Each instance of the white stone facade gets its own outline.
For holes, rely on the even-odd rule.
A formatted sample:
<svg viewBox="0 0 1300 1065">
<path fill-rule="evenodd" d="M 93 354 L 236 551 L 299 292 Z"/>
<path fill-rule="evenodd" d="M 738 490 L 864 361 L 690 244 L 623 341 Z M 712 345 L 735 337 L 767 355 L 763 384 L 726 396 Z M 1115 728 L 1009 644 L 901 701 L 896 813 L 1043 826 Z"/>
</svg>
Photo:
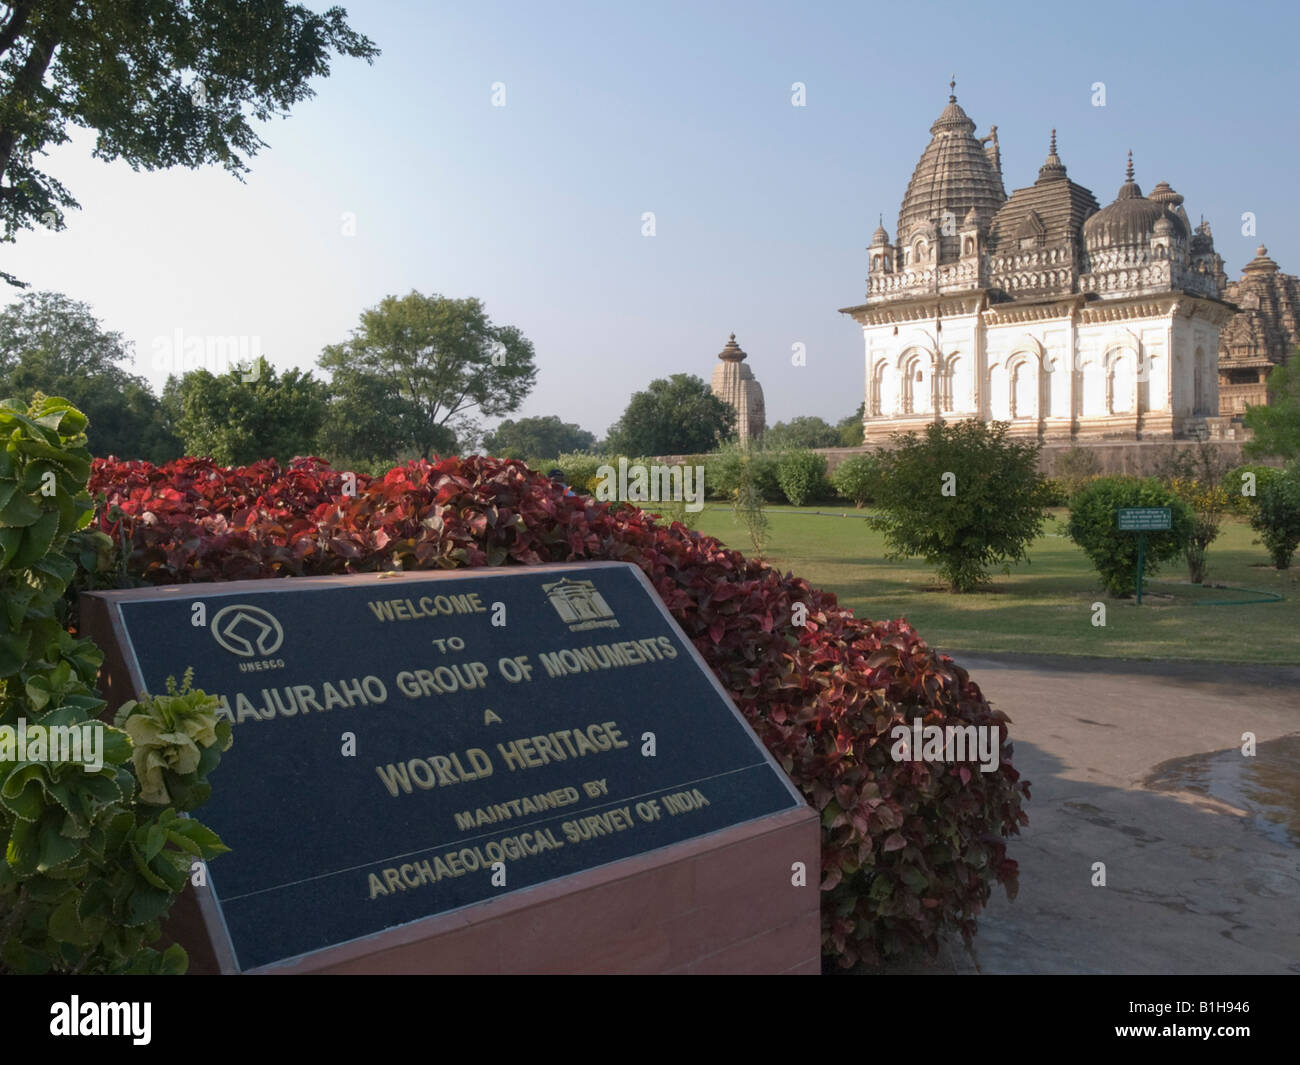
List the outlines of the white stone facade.
<svg viewBox="0 0 1300 1065">
<path fill-rule="evenodd" d="M 901 306 L 862 314 L 866 359 L 865 421 L 868 442 L 879 442 L 891 433 L 919 428 L 939 416 L 950 421 L 971 418 L 1012 422 L 1012 433 L 1054 438 L 1076 436 L 1183 437 L 1197 420 L 1218 413 L 1218 331 L 1230 309 L 1175 293 L 1141 299 L 1089 304 L 1077 296 L 1021 307 L 1013 303 L 989 305 L 983 296 L 945 297 L 909 316 Z"/>
</svg>

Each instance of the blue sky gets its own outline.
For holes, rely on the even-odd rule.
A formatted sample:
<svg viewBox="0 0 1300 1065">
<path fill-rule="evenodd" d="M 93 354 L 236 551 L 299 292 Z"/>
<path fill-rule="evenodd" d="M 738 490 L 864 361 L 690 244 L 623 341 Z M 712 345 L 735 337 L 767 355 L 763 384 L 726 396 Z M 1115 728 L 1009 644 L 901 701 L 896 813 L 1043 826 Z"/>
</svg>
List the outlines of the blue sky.
<svg viewBox="0 0 1300 1065">
<path fill-rule="evenodd" d="M 409 290 L 482 299 L 495 322 L 517 325 L 536 345 L 539 382 L 515 416 L 556 414 L 602 436 L 635 391 L 672 372 L 707 376 L 733 329 L 766 393 L 769 424 L 803 414 L 835 421 L 854 411 L 864 388 L 860 329 L 836 309 L 864 301 L 867 244 L 882 212 L 891 235 L 902 195 L 956 74 L 958 99 L 983 135 L 997 123 L 1007 190 L 1033 183 L 1053 126 L 1068 173 L 1108 204 L 1121 183 L 1128 148 L 1144 192 L 1163 179 L 1184 195 L 1191 220 L 1207 217 L 1232 278 L 1263 242 L 1284 271 L 1298 273 L 1294 44 L 1300 20 L 1292 4 L 791 4 L 363 3 L 347 4 L 350 23 L 384 51 L 373 66 L 343 58 L 287 120 L 268 124 L 245 185 L 218 169 L 140 173 L 92 159 L 89 133 L 50 153 L 48 168 L 83 204 L 62 233 L 27 233 L 5 248 L 6 268 L 34 284 L 90 303 L 104 324 L 134 341 L 137 371 L 162 386 L 155 337 L 208 334 L 253 336 L 276 366 L 313 368 L 322 346 L 346 339 L 363 309 Z M 792 83 L 806 84 L 806 107 L 791 106 Z M 642 212 L 655 212 L 656 236 L 642 237 Z M 807 366 L 791 365 L 793 344 L 806 345 Z M 1242 235 L 1242 213 L 1254 212 L 1257 235 Z M 491 106 L 495 82 L 505 83 L 505 107 Z M 1106 106 L 1093 106 L 1093 83 L 1105 83 Z M 355 236 L 342 235 L 344 212 L 355 214 Z"/>
</svg>

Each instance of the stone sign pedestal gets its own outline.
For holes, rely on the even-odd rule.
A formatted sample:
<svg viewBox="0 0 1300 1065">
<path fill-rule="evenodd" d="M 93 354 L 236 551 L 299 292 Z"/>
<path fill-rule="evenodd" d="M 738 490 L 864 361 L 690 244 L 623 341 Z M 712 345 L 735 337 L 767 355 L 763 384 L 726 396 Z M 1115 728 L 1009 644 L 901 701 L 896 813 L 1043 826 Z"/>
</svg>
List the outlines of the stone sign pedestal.
<svg viewBox="0 0 1300 1065">
<path fill-rule="evenodd" d="M 820 829 L 816 815 L 807 808 L 780 814 L 660 853 L 641 857 L 440 916 L 249 973 L 380 974 L 640 974 L 820 974 L 819 860 Z M 190 974 L 216 974 L 222 970 L 193 890 L 186 890 L 164 931 L 190 953 Z M 811 872 L 811 889 L 793 887 L 790 862 L 777 859 L 802 860 Z"/>
</svg>

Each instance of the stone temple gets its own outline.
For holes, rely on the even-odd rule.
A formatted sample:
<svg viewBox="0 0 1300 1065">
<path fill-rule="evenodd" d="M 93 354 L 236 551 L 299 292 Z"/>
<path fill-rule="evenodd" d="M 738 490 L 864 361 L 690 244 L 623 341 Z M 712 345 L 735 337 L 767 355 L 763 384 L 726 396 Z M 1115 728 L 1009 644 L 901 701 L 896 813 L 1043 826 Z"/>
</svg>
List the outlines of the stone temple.
<svg viewBox="0 0 1300 1065">
<path fill-rule="evenodd" d="M 1012 434 L 1048 439 L 1166 439 L 1207 436 L 1218 413 L 1220 332 L 1236 310 L 1223 296 L 1227 280 L 1207 224 L 1191 227 L 1181 196 L 1162 180 L 1145 195 L 1135 178 L 1132 157 L 1113 201 L 1103 208 L 1091 191 L 1070 179 L 1052 133 L 1047 155 L 1032 184 L 1005 193 L 996 126 L 984 137 L 951 94 L 903 196 L 893 241 L 882 224 L 871 239 L 866 303 L 841 310 L 862 325 L 866 353 L 865 442 L 881 443 L 893 432 L 919 429 L 939 418 L 1009 421 Z"/>
<path fill-rule="evenodd" d="M 1220 415 L 1240 416 L 1247 405 L 1265 405 L 1268 400 L 1265 382 L 1274 366 L 1288 361 L 1294 353 L 1300 334 L 1300 278 L 1282 273 L 1261 244 L 1254 259 L 1245 265 L 1241 280 L 1226 284 L 1225 298 L 1237 306 L 1239 311 L 1223 330 L 1219 349 Z"/>
<path fill-rule="evenodd" d="M 711 391 L 716 396 L 733 407 L 737 411 L 736 434 L 741 443 L 755 442 L 765 430 L 765 409 L 762 389 L 749 367 L 743 363 L 747 355 L 737 344 L 733 332 L 728 342 L 720 353 L 712 374 Z"/>
</svg>

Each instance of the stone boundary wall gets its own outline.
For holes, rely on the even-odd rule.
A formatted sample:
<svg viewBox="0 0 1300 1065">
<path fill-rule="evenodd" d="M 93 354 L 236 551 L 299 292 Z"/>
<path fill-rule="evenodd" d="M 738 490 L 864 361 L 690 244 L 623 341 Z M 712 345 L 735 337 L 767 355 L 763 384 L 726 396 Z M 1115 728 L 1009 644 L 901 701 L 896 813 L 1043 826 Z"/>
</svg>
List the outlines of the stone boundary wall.
<svg viewBox="0 0 1300 1065">
<path fill-rule="evenodd" d="M 1043 444 L 1039 459 L 1039 469 L 1046 476 L 1055 476 L 1059 459 L 1075 447 L 1085 448 L 1095 454 L 1099 462 L 1099 472 L 1103 474 L 1127 474 L 1152 477 L 1171 450 L 1194 453 L 1201 443 L 1194 440 L 1128 441 L 1092 441 L 1082 444 L 1048 442 Z M 1247 460 L 1243 453 L 1243 441 L 1237 440 L 1207 441 L 1206 446 L 1217 448 L 1229 468 L 1251 461 L 1267 465 L 1283 466 L 1281 461 L 1273 459 Z M 860 446 L 812 449 L 827 457 L 828 473 L 847 458 L 884 449 L 878 447 Z M 696 460 L 697 456 L 660 456 L 654 460 L 662 464 L 674 465 Z"/>
</svg>

